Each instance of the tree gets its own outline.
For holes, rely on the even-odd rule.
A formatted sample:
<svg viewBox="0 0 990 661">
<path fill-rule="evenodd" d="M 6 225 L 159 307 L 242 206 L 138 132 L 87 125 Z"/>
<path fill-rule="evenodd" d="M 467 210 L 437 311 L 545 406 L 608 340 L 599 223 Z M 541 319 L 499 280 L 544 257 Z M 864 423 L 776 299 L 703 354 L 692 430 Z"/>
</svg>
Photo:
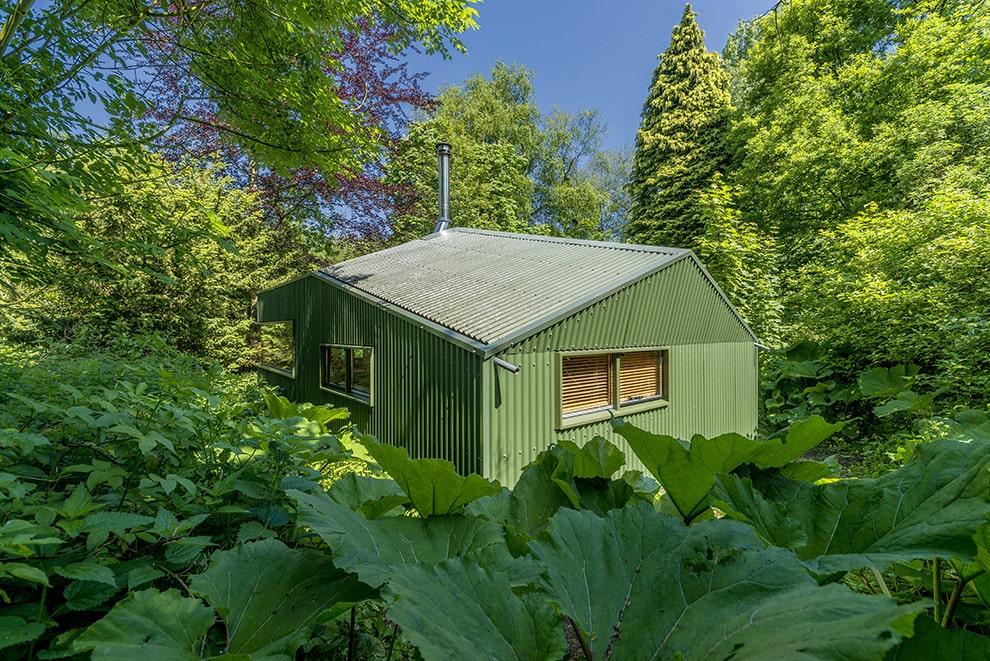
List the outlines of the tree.
<svg viewBox="0 0 990 661">
<path fill-rule="evenodd" d="M 47 262 L 48 281 L 38 285 L 20 283 L 0 296 L 0 327 L 4 336 L 32 344 L 44 339 L 65 340 L 85 335 L 91 340 L 109 342 L 118 333 L 154 333 L 168 338 L 176 348 L 219 363 L 230 370 L 253 367 L 257 360 L 253 308 L 256 292 L 272 283 L 301 274 L 311 269 L 299 247 L 304 241 L 291 226 L 271 229 L 264 221 L 256 195 L 240 190 L 218 172 L 223 168 L 188 167 L 159 179 L 160 158 L 149 154 L 144 164 L 152 176 L 124 186 L 120 194 L 94 202 L 89 211 L 76 219 L 78 227 L 117 252 L 117 268 L 80 259 L 75 255 L 52 255 Z"/>
<path fill-rule="evenodd" d="M 393 191 L 382 181 L 384 158 L 393 151 L 406 124 L 408 109 L 425 109 L 431 98 L 419 87 L 424 74 L 410 72 L 403 53 L 395 52 L 394 45 L 399 29 L 395 24 L 363 18 L 357 20 L 358 29 L 344 31 L 337 49 L 322 64 L 324 75 L 336 81 L 338 96 L 359 109 L 365 129 L 377 133 L 380 148 L 357 167 L 349 166 L 339 173 L 312 166 L 294 167 L 283 173 L 259 163 L 242 151 L 228 124 L 216 120 L 217 104 L 201 93 L 194 94 L 179 85 L 187 83 L 174 75 L 162 75 L 153 88 L 154 107 L 151 113 L 167 131 L 159 145 L 170 161 L 217 159 L 225 164 L 226 173 L 240 187 L 257 191 L 268 223 L 273 226 L 289 222 L 320 228 L 326 235 L 381 244 L 389 233 L 390 198 Z M 183 66 L 171 59 L 161 62 L 162 68 L 169 73 Z"/>
<path fill-rule="evenodd" d="M 780 282 L 786 340 L 815 339 L 827 349 L 829 366 L 846 379 L 873 364 L 915 363 L 931 374 L 947 403 L 981 408 L 986 396 L 986 347 L 990 345 L 990 322 L 984 272 L 990 247 L 990 211 L 985 204 L 990 178 L 990 106 L 985 98 L 990 79 L 987 33 L 990 29 L 990 5 L 966 0 L 898 2 L 891 0 L 808 0 L 780 5 L 774 13 L 752 23 L 732 56 L 742 110 L 736 126 L 737 166 L 726 178 L 740 192 L 733 199 L 744 223 L 752 224 L 779 249 Z"/>
<path fill-rule="evenodd" d="M 629 240 L 640 243 L 695 248 L 697 239 L 704 231 L 700 195 L 709 187 L 713 175 L 727 167 L 727 153 L 724 145 L 731 109 L 728 88 L 728 78 L 717 53 L 710 53 L 704 46 L 704 35 L 696 21 L 697 14 L 687 4 L 679 25 L 674 28 L 669 46 L 660 56 L 643 109 L 641 126 L 638 132 L 630 182 L 631 209 L 626 234 Z"/>
<path fill-rule="evenodd" d="M 51 249 L 113 260 L 74 221 L 74 214 L 86 208 L 88 200 L 116 191 L 121 173 L 139 165 L 144 147 L 161 134 L 161 128 L 147 115 L 151 99 L 143 92 L 158 75 L 174 76 L 185 101 L 209 100 L 216 110 L 208 121 L 221 128 L 252 159 L 282 173 L 294 168 L 318 168 L 328 178 L 357 168 L 380 150 L 380 129 L 366 124 L 360 103 L 341 91 L 340 78 L 325 75 L 325 67 L 343 68 L 332 56 L 340 52 L 344 35 L 362 30 L 362 21 L 387 21 L 397 28 L 388 45 L 397 50 L 418 40 L 429 50 L 444 50 L 456 32 L 474 24 L 468 0 L 400 0 L 396 2 L 336 0 L 243 3 L 226 0 L 149 4 L 107 0 L 57 0 L 41 9 L 33 8 L 33 0 L 2 0 L 0 11 L 8 17 L 0 32 L 0 203 L 1 260 L 18 263 L 13 278 L 44 274 L 38 263 Z M 179 109 L 173 120 L 189 119 Z"/>
<path fill-rule="evenodd" d="M 697 238 L 697 252 L 706 268 L 764 345 L 776 346 L 779 342 L 781 329 L 778 257 L 773 235 L 762 234 L 755 223 L 745 221 L 736 205 L 741 189 L 727 186 L 719 173 L 715 173 L 711 187 L 701 195 L 702 218 L 704 226 L 704 234 Z"/>
<path fill-rule="evenodd" d="M 408 135 L 389 164 L 387 181 L 403 187 L 396 199 L 395 240 L 404 240 L 429 233 L 437 220 L 435 143 L 447 142 L 453 145 L 451 211 L 455 225 L 516 232 L 540 232 L 584 238 L 602 238 L 614 229 L 624 201 L 616 182 L 624 179 L 622 155 L 603 148 L 604 127 L 597 111 L 567 112 L 554 107 L 547 116 L 540 112 L 535 103 L 531 71 L 522 66 L 497 63 L 489 78 L 478 75 L 441 91 L 433 111 L 422 115 L 411 124 Z"/>
</svg>

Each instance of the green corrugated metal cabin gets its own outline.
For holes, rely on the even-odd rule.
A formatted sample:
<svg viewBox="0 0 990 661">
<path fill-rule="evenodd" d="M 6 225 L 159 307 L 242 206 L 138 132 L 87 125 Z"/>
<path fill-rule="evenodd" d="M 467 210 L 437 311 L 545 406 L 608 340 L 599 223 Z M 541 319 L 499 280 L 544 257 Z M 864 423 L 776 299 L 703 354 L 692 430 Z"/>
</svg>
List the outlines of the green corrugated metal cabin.
<svg viewBox="0 0 990 661">
<path fill-rule="evenodd" d="M 262 370 L 269 382 L 282 387 L 289 399 L 348 407 L 358 428 L 408 450 L 411 456 L 450 459 L 462 473 L 475 472 L 510 485 L 543 448 L 563 439 L 583 443 L 600 434 L 624 449 L 629 467 L 640 467 L 622 439 L 613 434 L 607 420 L 614 415 L 649 431 L 687 438 L 696 433 L 712 436 L 731 431 L 755 437 L 757 422 L 757 340 L 690 250 L 576 240 L 455 228 L 338 264 L 258 294 L 258 318 L 266 337 L 287 336 L 282 354 L 265 347 Z"/>
</svg>

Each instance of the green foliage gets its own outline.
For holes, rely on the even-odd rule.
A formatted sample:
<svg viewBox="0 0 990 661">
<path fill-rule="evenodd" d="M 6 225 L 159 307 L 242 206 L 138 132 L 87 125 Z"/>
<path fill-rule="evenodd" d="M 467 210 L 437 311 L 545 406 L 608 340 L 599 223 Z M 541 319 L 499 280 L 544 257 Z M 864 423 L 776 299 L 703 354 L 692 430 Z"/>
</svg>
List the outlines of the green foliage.
<svg viewBox="0 0 990 661">
<path fill-rule="evenodd" d="M 515 594 L 500 572 L 462 560 L 448 560 L 435 564 L 405 564 L 391 569 L 388 590 L 396 598 L 388 613 L 404 630 L 411 641 L 426 659 L 477 658 L 535 660 L 561 658 L 566 650 L 560 616 L 546 599 L 534 594 Z"/>
<path fill-rule="evenodd" d="M 388 167 L 387 182 L 402 184 L 405 192 L 396 202 L 399 212 L 393 221 L 396 241 L 429 235 L 437 220 L 437 175 L 435 145 L 441 142 L 452 144 L 450 207 L 454 225 L 499 231 L 548 233 L 590 240 L 616 236 L 626 202 L 621 184 L 628 169 L 624 153 L 606 150 L 602 145 L 605 130 L 597 111 L 568 112 L 555 108 L 545 116 L 537 109 L 531 72 L 520 65 L 508 65 L 498 62 L 488 78 L 477 74 L 460 85 L 443 88 L 434 111 L 414 121 Z"/>
<path fill-rule="evenodd" d="M 231 181 L 216 177 L 213 169 L 190 167 L 171 172 L 149 155 L 144 166 L 147 178 L 122 187 L 120 193 L 94 203 L 90 212 L 75 219 L 81 229 L 116 249 L 115 266 L 83 261 L 72 255 L 50 257 L 43 283 L 19 285 L 0 293 L 0 326 L 12 340 L 40 342 L 87 335 L 90 342 L 105 342 L 122 333 L 145 333 L 166 335 L 177 348 L 236 370 L 255 366 L 258 359 L 258 337 L 252 322 L 255 293 L 271 283 L 301 274 L 308 268 L 298 244 L 287 229 L 277 232 L 265 226 L 256 198 L 231 186 Z"/>
<path fill-rule="evenodd" d="M 719 55 L 706 50 L 703 33 L 697 25 L 695 13 L 687 3 L 680 24 L 675 26 L 667 50 L 660 55 L 643 109 L 629 186 L 631 205 L 625 236 L 633 242 L 695 249 L 704 232 L 702 195 L 711 185 L 713 176 L 728 164 L 725 140 L 731 110 L 728 87 L 728 77 L 722 67 Z"/>
<path fill-rule="evenodd" d="M 736 208 L 736 199 L 741 193 L 741 188 L 725 186 L 721 173 L 716 173 L 709 188 L 702 192 L 699 202 L 704 231 L 696 240 L 695 249 L 700 259 L 721 289 L 764 344 L 775 346 L 779 343 L 782 330 L 779 272 L 777 261 L 777 249 L 773 235 L 761 232 L 756 224 L 743 220 L 741 212 Z"/>
<path fill-rule="evenodd" d="M 534 555 L 546 568 L 547 596 L 585 633 L 592 659 L 725 657 L 759 659 L 818 659 L 879 658 L 899 639 L 893 623 L 918 607 L 898 607 L 888 601 L 857 596 L 838 586 L 820 588 L 791 553 L 777 548 L 766 549 L 746 526 L 720 521 L 707 521 L 688 527 L 673 517 L 661 515 L 643 502 L 602 516 L 564 510 L 553 519 L 545 536 L 532 544 Z"/>
<path fill-rule="evenodd" d="M 974 531 L 980 528 L 990 512 L 990 486 L 986 480 L 990 459 L 987 441 L 975 440 L 967 442 L 941 440 L 919 446 L 915 455 L 899 470 L 876 479 L 863 479 L 823 484 L 812 484 L 777 478 L 754 477 L 753 485 L 778 507 L 785 519 L 794 519 L 808 535 L 808 541 L 794 546 L 798 555 L 814 572 L 824 575 L 846 572 L 865 566 L 886 570 L 891 563 L 938 557 L 971 562 L 977 558 Z M 730 515 L 738 513 L 751 522 L 762 517 L 750 500 L 737 499 L 733 494 L 751 488 L 738 477 L 724 477 L 715 494 Z"/>
<path fill-rule="evenodd" d="M 510 491 L 475 476 L 459 477 L 443 462 L 409 459 L 402 450 L 326 430 L 347 424 L 343 412 L 291 402 L 223 375 L 153 341 L 132 340 L 100 354 L 66 352 L 2 363 L 4 406 L 0 415 L 0 509 L 8 513 L 0 526 L 0 628 L 5 658 L 28 659 L 90 654 L 95 658 L 237 659 L 334 658 L 352 644 L 374 659 L 399 651 L 405 658 L 444 659 L 477 655 L 525 659 L 560 659 L 577 644 L 592 658 L 693 658 L 710 655 L 738 658 L 880 659 L 985 646 L 990 495 L 987 482 L 990 429 L 986 414 L 971 413 L 938 423 L 948 439 L 919 446 L 906 465 L 876 480 L 833 480 L 824 466 L 795 459 L 839 428 L 813 416 L 766 442 L 730 436 L 684 442 L 616 425 L 664 488 L 635 472 L 622 473 L 623 453 L 602 438 L 581 446 L 565 442 L 540 454 Z M 908 369 L 867 371 L 858 381 L 859 395 L 869 406 L 903 395 L 916 376 Z M 840 577 L 877 591 L 897 597 L 853 593 Z M 563 620 L 578 638 L 568 651 Z M 795 372 L 816 375 L 811 364 Z M 944 628 L 965 624 L 966 634 Z"/>
<path fill-rule="evenodd" d="M 639 458 L 658 481 L 682 518 L 688 523 L 709 509 L 709 495 L 715 484 L 715 476 L 720 473 L 728 473 L 746 464 L 759 468 L 781 468 L 817 445 L 840 429 L 841 425 L 832 425 L 817 416 L 792 424 L 787 430 L 784 440 L 758 441 L 731 432 L 711 439 L 696 436 L 688 443 L 670 436 L 655 435 L 630 425 L 619 418 L 612 419 L 612 428 L 624 438 Z"/>
<path fill-rule="evenodd" d="M 282 171 L 294 167 L 318 167 L 329 176 L 357 168 L 381 149 L 379 134 L 364 124 L 360 106 L 348 101 L 334 75 L 344 32 L 361 30 L 362 21 L 386 20 L 397 25 L 389 44 L 397 50 L 418 41 L 430 51 L 445 51 L 447 43 L 460 47 L 453 34 L 474 25 L 474 11 L 466 0 L 428 0 L 259 3 L 248 5 L 226 2 L 171 6 L 151 10 L 145 5 L 109 0 L 87 3 L 68 1 L 35 5 L 29 0 L 3 0 L 0 11 L 4 18 L 0 43 L 0 177 L 0 236 L 0 263 L 7 276 L 17 281 L 44 276 L 44 259 L 50 254 L 71 254 L 88 263 L 119 266 L 107 244 L 82 228 L 75 217 L 94 201 L 117 192 L 122 181 L 138 180 L 144 148 L 157 139 L 145 83 L 163 74 L 156 66 L 166 65 L 179 90 L 204 96 L 216 109 L 207 122 L 254 160 Z M 167 126 L 188 119 L 187 109 L 196 99 L 178 99 L 174 116 L 160 118 Z M 130 247 L 149 244 L 140 239 Z"/>
<path fill-rule="evenodd" d="M 935 406 L 945 412 L 986 406 L 987 292 L 983 277 L 988 252 L 986 182 L 990 173 L 990 113 L 985 94 L 990 75 L 986 57 L 990 10 L 986 3 L 967 0 L 899 2 L 887 0 L 808 0 L 782 4 L 740 28 L 726 49 L 735 103 L 739 108 L 729 142 L 735 155 L 726 179 L 735 192 L 730 209 L 739 211 L 742 226 L 758 227 L 764 248 L 775 250 L 784 342 L 807 338 L 820 342 L 825 350 L 821 364 L 847 384 L 868 367 L 913 364 L 932 376 L 927 389 L 940 395 Z M 884 410 L 923 412 L 933 401 L 908 397 Z"/>
<path fill-rule="evenodd" d="M 210 607 L 195 598 L 183 597 L 176 589 L 161 593 L 154 589 L 136 592 L 116 605 L 108 614 L 84 632 L 73 644 L 77 650 L 93 649 L 93 659 L 130 659 L 137 649 L 163 659 L 202 659 L 211 652 L 246 659 L 289 658 L 309 637 L 316 624 L 346 610 L 353 604 L 376 596 L 376 592 L 357 581 L 356 577 L 327 564 L 318 552 L 302 549 L 290 549 L 277 540 L 260 540 L 213 554 L 209 570 L 193 577 L 189 585 L 191 593 L 202 597 Z M 223 620 L 225 636 L 219 640 L 207 641 L 207 635 L 217 618 L 217 612 Z"/>
<path fill-rule="evenodd" d="M 89 624 L 131 592 L 154 585 L 168 590 L 182 584 L 182 577 L 202 568 L 211 553 L 244 541 L 277 537 L 292 541 L 291 504 L 284 491 L 285 486 L 312 488 L 325 479 L 323 470 L 348 456 L 319 420 L 339 419 L 340 412 L 301 410 L 310 417 L 271 418 L 257 387 L 210 369 L 154 340 L 121 341 L 99 353 L 80 353 L 68 347 L 46 356 L 5 356 L 0 365 L 0 507 L 6 513 L 0 531 L 0 616 L 12 629 L 12 658 L 22 658 L 30 648 L 61 650 L 69 643 L 61 635 Z M 159 619 L 163 635 L 172 640 L 171 622 Z M 154 609 L 154 596 L 134 607 Z"/>
<path fill-rule="evenodd" d="M 378 443 L 369 438 L 363 441 L 371 457 L 400 487 L 407 495 L 412 506 L 423 517 L 441 514 L 452 514 L 460 511 L 473 500 L 496 493 L 501 490 L 500 486 L 477 475 L 463 477 L 456 474 L 453 464 L 446 460 L 426 459 L 410 460 L 405 449 Z"/>
<path fill-rule="evenodd" d="M 801 333 L 817 333 L 832 350 L 839 366 L 911 362 L 938 376 L 931 387 L 951 394 L 944 404 L 970 409 L 984 400 L 987 389 L 987 349 L 990 345 L 986 312 L 990 301 L 985 283 L 990 235 L 987 229 L 990 210 L 984 195 L 959 190 L 932 194 L 919 209 L 883 212 L 872 207 L 824 235 L 833 245 L 831 252 L 801 270 L 802 287 L 795 300 L 829 301 L 827 306 L 818 305 L 805 308 L 794 327 Z"/>
</svg>

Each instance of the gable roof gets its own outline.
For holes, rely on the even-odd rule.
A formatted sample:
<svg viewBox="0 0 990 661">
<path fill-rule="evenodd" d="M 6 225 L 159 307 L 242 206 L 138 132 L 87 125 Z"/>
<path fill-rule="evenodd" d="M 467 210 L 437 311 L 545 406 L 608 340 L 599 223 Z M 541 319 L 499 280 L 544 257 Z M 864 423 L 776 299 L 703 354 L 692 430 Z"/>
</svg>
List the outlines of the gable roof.
<svg viewBox="0 0 990 661">
<path fill-rule="evenodd" d="M 488 354 L 552 324 L 574 312 L 681 259 L 694 257 L 690 250 L 570 239 L 459 228 L 455 228 L 333 265 L 318 272 L 322 278 L 429 321 L 468 340 L 468 344 Z"/>
</svg>

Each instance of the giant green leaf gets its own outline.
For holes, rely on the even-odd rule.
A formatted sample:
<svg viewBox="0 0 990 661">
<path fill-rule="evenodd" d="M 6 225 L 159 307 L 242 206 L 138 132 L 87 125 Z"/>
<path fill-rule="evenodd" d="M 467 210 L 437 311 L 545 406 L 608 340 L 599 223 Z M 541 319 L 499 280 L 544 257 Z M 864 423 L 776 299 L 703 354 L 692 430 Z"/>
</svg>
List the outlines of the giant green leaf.
<svg viewBox="0 0 990 661">
<path fill-rule="evenodd" d="M 791 425 L 784 440 L 757 441 L 734 433 L 725 434 L 709 439 L 697 435 L 688 443 L 670 436 L 656 435 L 633 426 L 617 418 L 611 421 L 616 432 L 626 439 L 633 451 L 661 484 L 683 518 L 689 522 L 707 508 L 709 493 L 715 484 L 715 474 L 729 472 L 744 464 L 751 464 L 761 468 L 781 467 L 803 454 L 841 428 L 841 424 L 829 424 L 818 415 Z"/>
<path fill-rule="evenodd" d="M 876 479 L 848 480 L 819 485 L 776 478 L 754 482 L 765 499 L 777 504 L 783 517 L 797 521 L 807 536 L 806 542 L 795 547 L 798 555 L 815 572 L 825 575 L 869 566 L 883 571 L 891 562 L 936 557 L 974 561 L 978 549 L 974 537 L 990 515 L 990 488 L 987 471 L 990 466 L 990 441 L 970 441 L 939 440 L 919 447 L 913 457 L 901 468 Z M 767 508 L 752 497 L 740 498 L 735 476 L 724 476 L 716 495 L 729 510 L 745 517 L 758 528 L 774 525 L 767 517 Z"/>
<path fill-rule="evenodd" d="M 625 464 L 625 456 L 618 447 L 601 437 L 596 437 L 581 446 L 569 441 L 559 441 L 557 445 L 568 450 L 574 455 L 574 476 L 582 478 L 592 478 L 596 477 L 609 478 Z"/>
<path fill-rule="evenodd" d="M 308 549 L 290 549 L 278 540 L 266 539 L 237 546 L 233 550 L 214 553 L 207 571 L 192 578 L 189 591 L 202 597 L 225 618 L 227 637 L 227 651 L 236 654 L 248 654 L 260 658 L 276 655 L 293 655 L 298 647 L 308 639 L 312 628 L 324 615 L 377 596 L 377 592 L 363 584 L 355 576 L 333 566 L 328 556 Z"/>
<path fill-rule="evenodd" d="M 898 606 L 886 598 L 857 595 L 840 585 L 818 586 L 792 552 L 772 547 L 767 549 L 747 525 L 727 520 L 705 520 L 689 527 L 641 502 L 599 517 L 591 513 L 561 509 L 538 540 L 531 543 L 533 554 L 546 568 L 545 594 L 583 631 L 594 659 L 798 659 L 878 659 L 901 638 L 892 622 L 919 607 Z"/>
<path fill-rule="evenodd" d="M 134 593 L 113 607 L 109 613 L 92 625 L 72 644 L 77 650 L 92 650 L 92 658 L 97 661 L 132 661 L 138 658 L 160 661 L 199 661 L 200 655 L 194 651 L 199 649 L 201 640 L 215 620 L 215 612 L 199 600 L 182 596 L 176 589 L 161 593 L 154 589 Z"/>
<path fill-rule="evenodd" d="M 754 488 L 750 479 L 721 474 L 717 479 L 716 487 L 713 492 L 713 504 L 724 512 L 728 511 L 733 518 L 747 521 L 758 535 L 772 545 L 784 548 L 794 548 L 807 543 L 807 537 L 799 522 L 787 516 L 782 505 L 768 501 Z M 740 509 L 750 513 L 754 516 L 748 517 L 741 514 Z M 731 501 L 732 505 L 727 505 L 726 501 Z"/>
<path fill-rule="evenodd" d="M 408 497 L 397 484 L 394 480 L 377 478 L 360 475 L 353 473 L 348 473 L 340 479 L 336 480 L 328 490 L 328 494 L 337 502 L 359 511 L 369 519 L 373 519 L 409 502 Z"/>
<path fill-rule="evenodd" d="M 462 511 L 464 506 L 475 499 L 501 491 L 501 486 L 475 474 L 465 477 L 457 474 L 452 462 L 436 459 L 409 459 L 408 454 L 404 448 L 377 443 L 369 439 L 362 441 L 374 459 L 399 485 L 409 497 L 417 511 L 425 517 L 437 514 L 449 514 Z"/>
<path fill-rule="evenodd" d="M 903 365 L 899 365 L 892 368 L 879 367 L 870 369 L 860 374 L 857 379 L 857 384 L 863 397 L 875 399 L 895 397 L 910 384 L 913 378 L 918 373 L 918 368 L 914 366 L 907 367 Z"/>
<path fill-rule="evenodd" d="M 401 626 L 403 633 L 419 650 L 425 659 L 528 659 L 537 660 L 561 658 L 566 651 L 560 616 L 543 598 L 533 594 L 515 595 L 505 575 L 460 558 L 437 564 L 409 564 L 393 567 L 387 590 L 395 599 L 389 608 L 389 618 Z"/>
<path fill-rule="evenodd" d="M 310 528 L 328 544 L 333 552 L 333 561 L 336 566 L 357 573 L 363 582 L 373 586 L 380 586 L 390 577 L 390 568 L 395 565 L 409 563 L 435 563 L 448 559 L 477 552 L 496 543 L 501 547 L 504 539 L 503 528 L 494 522 L 461 515 L 433 516 L 425 519 L 402 516 L 388 516 L 370 520 L 337 503 L 323 493 L 307 493 L 289 490 L 288 494 L 299 503 L 298 524 Z"/>
<path fill-rule="evenodd" d="M 885 661 L 915 661 L 921 659 L 944 661 L 965 661 L 990 658 L 990 638 L 961 629 L 945 629 L 925 615 L 919 615 L 914 621 L 914 631 L 912 636 L 904 640 L 885 657 Z"/>
</svg>

